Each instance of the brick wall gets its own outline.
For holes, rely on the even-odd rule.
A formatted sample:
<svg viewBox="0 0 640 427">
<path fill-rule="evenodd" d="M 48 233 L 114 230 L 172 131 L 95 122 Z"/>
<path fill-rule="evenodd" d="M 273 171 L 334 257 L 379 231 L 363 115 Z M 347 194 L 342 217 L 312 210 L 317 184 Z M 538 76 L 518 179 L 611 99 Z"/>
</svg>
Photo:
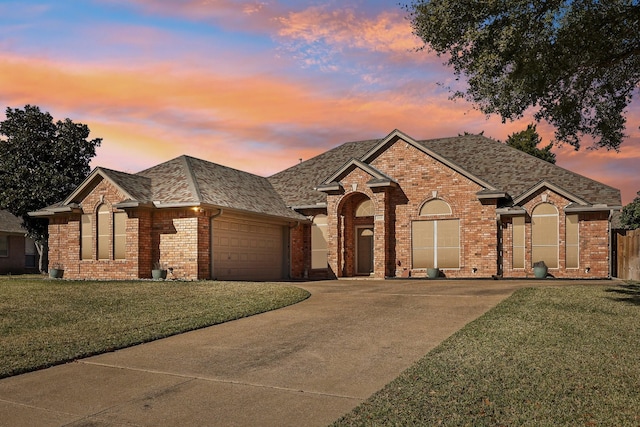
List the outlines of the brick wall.
<svg viewBox="0 0 640 427">
<path fill-rule="evenodd" d="M 458 219 L 460 223 L 460 243 L 461 247 L 460 268 L 442 270 L 447 277 L 490 277 L 497 273 L 497 228 L 495 206 L 482 204 L 475 195 L 482 187 L 403 141 L 397 141 L 390 146 L 371 162 L 372 166 L 396 180 L 399 184 L 398 188 L 369 189 L 365 184 L 373 177 L 357 168 L 341 179 L 345 194 L 329 194 L 327 202 L 330 247 L 329 261 L 332 268 L 346 276 L 353 275 L 354 239 L 353 207 L 365 196 L 373 200 L 375 207 L 374 227 L 375 263 L 374 277 L 401 276 L 408 268 L 414 276 L 426 276 L 426 269 L 415 269 L 412 265 L 411 222 L 433 218 L 419 216 L 420 209 L 425 202 L 434 198 L 442 199 L 449 204 L 452 210 L 452 215 L 437 216 L 437 219 Z M 344 228 L 341 224 L 344 216 Z"/>
<path fill-rule="evenodd" d="M 156 262 L 160 262 L 164 267 L 174 269 L 169 278 L 192 280 L 210 278 L 209 229 L 209 220 L 210 212 L 190 209 L 179 209 L 153 210 L 144 208 L 127 210 L 126 229 L 126 254 L 124 260 L 113 260 L 113 238 L 109 236 L 109 259 L 97 259 L 97 221 L 93 221 L 93 259 L 82 261 L 80 252 L 81 236 L 81 214 L 61 215 L 49 220 L 49 253 L 50 267 L 58 264 L 63 265 L 65 272 L 64 278 L 79 279 L 119 280 L 142 278 L 151 278 L 151 270 Z M 123 212 L 112 207 L 126 197 L 108 182 L 103 180 L 81 201 L 82 213 L 95 215 L 101 205 L 107 205 L 112 212 Z"/>
<path fill-rule="evenodd" d="M 526 200 L 523 205 L 527 212 L 525 223 L 525 269 L 513 269 L 513 226 L 511 217 L 502 218 L 503 238 L 503 253 L 504 277 L 533 277 L 533 262 L 531 248 L 531 237 L 532 233 L 531 220 L 531 214 L 534 208 L 541 203 L 550 203 L 558 209 L 558 235 L 559 239 L 558 256 L 558 268 L 550 268 L 548 273 L 558 278 L 605 278 L 609 276 L 609 231 L 608 212 L 580 213 L 578 217 L 579 223 L 579 261 L 578 268 L 566 268 L 566 249 L 565 245 L 566 233 L 566 215 L 563 208 L 572 203 L 568 199 L 548 189 L 541 189 Z"/>
</svg>

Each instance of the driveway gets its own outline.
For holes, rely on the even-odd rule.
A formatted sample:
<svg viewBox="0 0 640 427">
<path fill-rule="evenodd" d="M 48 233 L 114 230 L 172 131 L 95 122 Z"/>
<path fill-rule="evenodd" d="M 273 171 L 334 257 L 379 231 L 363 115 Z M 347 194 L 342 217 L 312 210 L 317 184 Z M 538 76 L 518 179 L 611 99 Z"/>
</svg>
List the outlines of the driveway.
<svg viewBox="0 0 640 427">
<path fill-rule="evenodd" d="M 32 373 L 0 380 L 0 426 L 325 426 L 363 401 L 456 331 L 493 307 L 519 288 L 543 284 L 562 285 L 568 282 L 542 281 L 457 281 L 395 280 L 385 281 L 352 280 L 302 283 L 296 285 L 312 292 L 310 299 L 293 306 Z"/>
</svg>

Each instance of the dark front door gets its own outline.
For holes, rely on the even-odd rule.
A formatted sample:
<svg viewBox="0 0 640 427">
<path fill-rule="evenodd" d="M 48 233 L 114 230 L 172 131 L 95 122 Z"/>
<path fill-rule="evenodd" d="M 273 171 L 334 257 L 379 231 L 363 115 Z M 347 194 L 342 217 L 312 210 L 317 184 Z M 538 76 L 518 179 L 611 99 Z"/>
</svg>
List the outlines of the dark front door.
<svg viewBox="0 0 640 427">
<path fill-rule="evenodd" d="M 368 275 L 372 273 L 374 265 L 373 263 L 374 259 L 374 241 L 373 239 L 374 235 L 372 227 L 363 228 L 356 228 L 356 274 L 363 275 Z"/>
</svg>

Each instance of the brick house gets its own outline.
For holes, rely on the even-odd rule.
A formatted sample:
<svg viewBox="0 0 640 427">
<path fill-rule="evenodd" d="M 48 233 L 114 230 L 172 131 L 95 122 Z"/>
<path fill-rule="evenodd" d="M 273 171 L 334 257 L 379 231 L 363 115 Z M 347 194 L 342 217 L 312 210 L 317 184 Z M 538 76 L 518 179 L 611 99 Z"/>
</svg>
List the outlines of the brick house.
<svg viewBox="0 0 640 427">
<path fill-rule="evenodd" d="M 6 210 L 0 210 L 0 274 L 20 274 L 37 271 L 36 264 L 36 255 L 35 246 L 33 240 L 27 237 L 27 232 L 22 226 L 22 220 Z"/>
<path fill-rule="evenodd" d="M 620 191 L 546 162 L 482 136 L 468 135 L 420 142 L 397 130 L 382 139 L 346 143 L 268 178 L 264 178 L 187 156 L 183 156 L 133 175 L 97 167 L 79 188 L 60 203 L 31 214 L 49 219 L 50 261 L 65 264 L 65 278 L 149 278 L 155 261 L 170 267 L 174 278 L 272 280 L 287 278 L 325 278 L 358 276 L 387 277 L 425 277 L 428 268 L 438 268 L 445 277 L 532 277 L 532 263 L 544 260 L 554 278 L 591 278 L 611 276 L 610 216 L 621 208 Z"/>
</svg>

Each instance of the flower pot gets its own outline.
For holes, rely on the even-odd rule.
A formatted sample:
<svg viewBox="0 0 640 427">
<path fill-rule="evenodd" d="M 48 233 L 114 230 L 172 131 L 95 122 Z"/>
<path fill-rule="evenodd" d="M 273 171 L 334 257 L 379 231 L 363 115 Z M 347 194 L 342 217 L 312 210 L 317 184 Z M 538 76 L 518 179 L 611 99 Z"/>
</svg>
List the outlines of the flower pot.
<svg viewBox="0 0 640 427">
<path fill-rule="evenodd" d="M 52 278 L 62 278 L 65 270 L 57 268 L 52 268 L 50 269 L 49 270 L 49 277 Z"/>
<path fill-rule="evenodd" d="M 438 268 L 428 268 L 427 271 L 427 277 L 433 279 L 439 277 L 440 271 Z"/>
<path fill-rule="evenodd" d="M 543 279 L 546 278 L 546 277 L 548 273 L 548 267 L 544 266 L 540 266 L 542 267 L 534 267 L 533 269 L 535 278 Z"/>
<path fill-rule="evenodd" d="M 152 272 L 152 278 L 155 280 L 162 280 L 166 279 L 167 275 L 167 270 L 161 269 L 153 269 Z"/>
</svg>

